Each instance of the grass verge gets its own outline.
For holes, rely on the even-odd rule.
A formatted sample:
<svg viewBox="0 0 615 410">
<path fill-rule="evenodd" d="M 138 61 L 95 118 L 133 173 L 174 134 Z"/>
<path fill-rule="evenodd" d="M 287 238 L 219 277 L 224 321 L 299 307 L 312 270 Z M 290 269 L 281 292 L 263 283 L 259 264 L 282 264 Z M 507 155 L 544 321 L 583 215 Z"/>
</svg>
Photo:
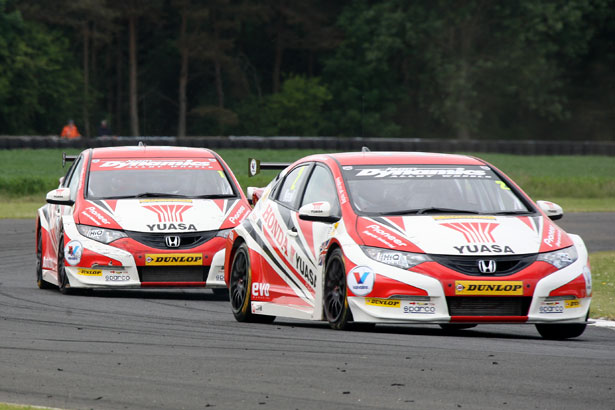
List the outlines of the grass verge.
<svg viewBox="0 0 615 410">
<path fill-rule="evenodd" d="M 615 252 L 599 252 L 590 254 L 590 259 L 592 274 L 593 295 L 591 307 L 591 317 L 615 320 Z"/>
</svg>

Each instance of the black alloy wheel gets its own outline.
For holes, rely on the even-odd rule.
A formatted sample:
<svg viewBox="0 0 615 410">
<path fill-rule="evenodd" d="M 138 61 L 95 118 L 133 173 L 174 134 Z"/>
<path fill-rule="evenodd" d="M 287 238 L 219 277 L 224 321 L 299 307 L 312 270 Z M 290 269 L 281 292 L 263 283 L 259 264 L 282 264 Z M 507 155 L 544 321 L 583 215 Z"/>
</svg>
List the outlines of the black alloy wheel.
<svg viewBox="0 0 615 410">
<path fill-rule="evenodd" d="M 71 294 L 70 284 L 66 272 L 65 268 L 64 249 L 64 243 L 63 234 L 61 233 L 62 238 L 60 240 L 58 248 L 58 261 L 57 265 L 58 273 L 59 291 L 63 294 Z"/>
<path fill-rule="evenodd" d="M 275 319 L 275 316 L 258 315 L 251 313 L 251 296 L 250 298 L 251 278 L 249 251 L 247 246 L 244 242 L 237 250 L 234 256 L 231 267 L 230 278 L 230 285 L 229 290 L 232 309 L 235 319 L 240 322 L 247 322 L 270 323 Z"/>
<path fill-rule="evenodd" d="M 334 250 L 327 260 L 325 274 L 325 279 L 323 299 L 325 316 L 331 328 L 339 330 L 349 329 L 349 322 L 352 321 L 352 315 L 349 308 L 347 298 L 346 273 L 342 253 L 339 248 Z"/>
</svg>

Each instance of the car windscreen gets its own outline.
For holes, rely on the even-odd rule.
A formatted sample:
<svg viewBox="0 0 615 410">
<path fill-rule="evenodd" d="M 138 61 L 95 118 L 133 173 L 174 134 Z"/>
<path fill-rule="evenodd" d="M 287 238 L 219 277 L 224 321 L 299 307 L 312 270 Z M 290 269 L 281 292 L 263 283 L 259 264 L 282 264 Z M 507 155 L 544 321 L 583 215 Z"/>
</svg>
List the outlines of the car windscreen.
<svg viewBox="0 0 615 410">
<path fill-rule="evenodd" d="M 91 163 L 87 187 L 87 197 L 95 199 L 158 197 L 219 198 L 236 196 L 231 183 L 217 160 L 212 158 L 194 159 L 173 159 L 158 158 L 154 159 L 93 159 Z"/>
<path fill-rule="evenodd" d="M 484 166 L 456 165 L 382 165 L 370 166 L 357 165 L 342 167 L 344 176 L 353 206 L 359 214 L 402 215 L 440 213 L 517 214 L 533 212 L 529 206 L 514 189 L 501 179 L 490 167 Z"/>
</svg>

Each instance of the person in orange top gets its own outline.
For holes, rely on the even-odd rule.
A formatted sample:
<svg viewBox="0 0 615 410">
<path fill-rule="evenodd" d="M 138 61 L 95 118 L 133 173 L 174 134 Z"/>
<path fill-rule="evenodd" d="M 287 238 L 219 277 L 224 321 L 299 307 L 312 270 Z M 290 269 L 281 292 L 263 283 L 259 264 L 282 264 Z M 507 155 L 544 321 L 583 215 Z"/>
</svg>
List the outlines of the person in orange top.
<svg viewBox="0 0 615 410">
<path fill-rule="evenodd" d="M 61 137 L 71 139 L 82 137 L 72 119 L 70 119 L 69 121 L 68 119 L 68 124 L 64 126 L 61 133 Z"/>
</svg>

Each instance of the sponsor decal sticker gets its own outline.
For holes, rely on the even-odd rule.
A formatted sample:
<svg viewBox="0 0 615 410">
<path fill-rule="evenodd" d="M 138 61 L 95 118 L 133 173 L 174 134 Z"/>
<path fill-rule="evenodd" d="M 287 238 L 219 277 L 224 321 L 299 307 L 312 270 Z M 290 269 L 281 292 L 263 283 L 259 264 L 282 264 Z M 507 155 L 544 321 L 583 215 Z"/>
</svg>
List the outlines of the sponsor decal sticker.
<svg viewBox="0 0 615 410">
<path fill-rule="evenodd" d="M 357 266 L 350 271 L 347 275 L 347 284 L 349 288 L 355 295 L 360 296 L 365 296 L 369 294 L 373 289 L 374 284 L 375 280 L 375 274 L 371 268 L 366 266 Z"/>
<path fill-rule="evenodd" d="M 270 295 L 269 290 L 270 292 L 270 284 L 268 283 L 267 283 L 256 282 L 252 283 L 252 296 L 257 297 L 269 297 Z"/>
<path fill-rule="evenodd" d="M 83 213 L 83 215 L 91 220 L 95 223 L 100 226 L 101 224 L 102 223 L 106 225 L 110 225 L 111 223 L 104 215 L 99 212 L 98 211 L 95 206 L 91 206 L 86 208 L 86 209 Z"/>
<path fill-rule="evenodd" d="M 500 225 L 496 223 L 480 222 L 456 222 L 454 223 L 443 223 L 442 226 L 452 229 L 463 234 L 463 235 L 467 243 L 494 243 L 495 241 L 492 232 Z"/>
<path fill-rule="evenodd" d="M 539 313 L 544 314 L 562 314 L 564 311 L 564 301 L 559 300 L 561 301 L 543 301 L 539 307 Z"/>
<path fill-rule="evenodd" d="M 340 200 L 341 205 L 345 204 L 347 201 L 346 195 L 343 186 L 342 178 L 340 177 L 336 177 L 335 180 L 336 187 L 338 191 L 338 193 Z"/>
<path fill-rule="evenodd" d="M 403 313 L 408 314 L 423 314 L 432 315 L 436 313 L 435 303 L 430 302 L 408 301 L 403 301 Z"/>
<path fill-rule="evenodd" d="M 234 224 L 241 221 L 241 217 L 245 209 L 246 209 L 244 205 L 241 205 L 240 207 L 234 215 L 229 218 L 229 221 Z"/>
<path fill-rule="evenodd" d="M 79 268 L 77 272 L 79 275 L 90 276 L 102 276 L 102 270 L 98 269 L 85 269 Z"/>
<path fill-rule="evenodd" d="M 200 253 L 187 253 L 183 254 L 146 254 L 145 262 L 146 266 L 168 266 L 173 265 L 177 266 L 180 265 L 184 266 L 189 265 L 202 265 L 203 261 L 203 255 Z"/>
<path fill-rule="evenodd" d="M 199 161 L 191 160 L 193 159 L 181 160 L 170 159 L 168 160 L 145 160 L 141 159 L 139 160 L 103 160 L 97 163 L 97 169 L 102 170 L 107 169 L 111 170 L 116 169 L 212 169 L 216 163 L 215 159 L 211 159 Z"/>
<path fill-rule="evenodd" d="M 105 275 L 104 280 L 110 282 L 122 282 L 131 280 L 129 275 Z"/>
<path fill-rule="evenodd" d="M 396 236 L 386 231 L 379 225 L 375 224 L 370 224 L 362 233 L 375 239 L 391 248 L 407 246 L 407 244 Z"/>
<path fill-rule="evenodd" d="M 176 204 L 168 204 L 166 205 L 151 205 L 143 206 L 143 208 L 153 212 L 158 216 L 158 222 L 183 222 L 183 213 L 192 208 L 192 205 Z"/>
<path fill-rule="evenodd" d="M 64 258 L 69 264 L 74 266 L 80 262 L 82 254 L 83 248 L 82 244 L 76 240 L 72 240 L 65 245 L 64 250 Z"/>
<path fill-rule="evenodd" d="M 571 299 L 573 300 L 565 300 L 565 305 L 563 306 L 567 309 L 573 308 L 577 308 L 581 307 L 580 300 L 576 299 Z"/>
<path fill-rule="evenodd" d="M 553 224 L 549 224 L 549 225 L 546 237 L 543 240 L 544 243 L 550 247 L 554 247 L 554 242 L 556 247 L 561 247 L 562 234 L 561 230 L 555 228 Z"/>
<path fill-rule="evenodd" d="M 379 306 L 393 308 L 399 308 L 401 305 L 401 300 L 391 299 L 371 298 L 367 298 L 365 299 L 366 305 L 377 306 Z"/>
<path fill-rule="evenodd" d="M 455 295 L 496 295 L 523 296 L 523 281 L 455 281 Z"/>
<path fill-rule="evenodd" d="M 490 179 L 492 175 L 487 175 L 487 171 L 480 169 L 468 169 L 461 167 L 434 168 L 400 167 L 390 167 L 386 168 L 377 168 L 357 169 L 358 171 L 354 177 L 369 177 L 377 179 L 384 178 L 430 178 L 434 177 L 453 178 L 481 178 Z"/>
</svg>

